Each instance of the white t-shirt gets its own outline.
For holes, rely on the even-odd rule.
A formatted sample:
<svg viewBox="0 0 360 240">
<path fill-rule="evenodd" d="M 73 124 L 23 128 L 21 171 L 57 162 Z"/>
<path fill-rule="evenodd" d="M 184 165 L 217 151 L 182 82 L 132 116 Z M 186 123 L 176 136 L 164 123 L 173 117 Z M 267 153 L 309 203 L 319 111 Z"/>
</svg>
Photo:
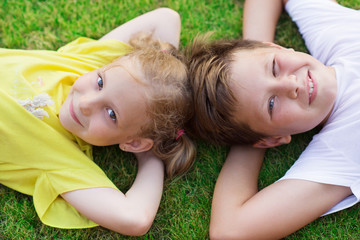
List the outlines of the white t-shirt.
<svg viewBox="0 0 360 240">
<path fill-rule="evenodd" d="M 335 68 L 338 87 L 338 92 L 333 111 L 323 129 L 316 135 L 302 154 L 282 179 L 300 179 L 323 183 L 350 187 L 353 194 L 336 205 L 324 215 L 338 211 L 356 204 L 360 199 L 360 26 L 360 11 L 343 7 L 334 2 L 327 0 L 290 0 L 285 8 L 298 27 L 312 56 L 318 59 L 324 64 Z"/>
</svg>

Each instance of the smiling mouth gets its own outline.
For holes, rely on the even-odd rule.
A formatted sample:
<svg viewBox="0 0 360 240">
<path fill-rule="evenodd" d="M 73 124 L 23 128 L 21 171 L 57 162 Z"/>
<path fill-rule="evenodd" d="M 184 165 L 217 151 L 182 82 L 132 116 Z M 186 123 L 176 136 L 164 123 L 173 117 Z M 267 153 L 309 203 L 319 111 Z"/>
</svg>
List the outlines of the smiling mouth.
<svg viewBox="0 0 360 240">
<path fill-rule="evenodd" d="M 308 72 L 308 78 L 309 94 L 309 105 L 313 100 L 312 98 L 314 89 L 314 84 L 313 80 L 309 71 Z"/>
<path fill-rule="evenodd" d="M 69 111 L 71 116 L 74 120 L 76 122 L 80 125 L 83 126 L 80 122 L 75 114 L 74 110 L 73 109 L 73 101 L 71 100 L 69 107 Z"/>
</svg>

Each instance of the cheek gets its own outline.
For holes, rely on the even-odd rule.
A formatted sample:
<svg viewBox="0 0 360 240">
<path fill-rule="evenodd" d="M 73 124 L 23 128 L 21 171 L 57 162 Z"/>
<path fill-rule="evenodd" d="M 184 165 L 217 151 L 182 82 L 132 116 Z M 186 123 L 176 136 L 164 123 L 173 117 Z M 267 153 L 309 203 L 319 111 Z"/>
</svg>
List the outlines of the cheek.
<svg viewBox="0 0 360 240">
<path fill-rule="evenodd" d="M 293 108 L 287 115 L 287 116 L 283 118 L 287 121 L 283 123 L 285 127 L 286 126 L 291 130 L 292 128 L 293 133 L 302 133 L 310 130 L 314 128 L 319 123 L 318 119 L 314 113 L 314 112 L 303 110 L 305 109 L 297 108 Z"/>
<path fill-rule="evenodd" d="M 292 125 L 298 123 L 305 115 L 303 109 L 299 108 L 296 104 L 290 104 L 292 103 L 282 101 L 280 109 L 281 110 L 277 112 L 276 116 L 276 118 L 281 124 L 286 125 Z"/>
<path fill-rule="evenodd" d="M 69 130 L 68 127 L 70 120 L 69 118 L 71 118 L 70 115 L 68 107 L 69 101 L 67 98 L 61 107 L 60 106 L 59 113 L 59 119 L 62 126 L 68 130 Z"/>
<path fill-rule="evenodd" d="M 73 88 L 78 90 L 82 88 L 83 83 L 83 79 L 81 77 L 79 78 L 74 82 L 73 87 Z"/>
<path fill-rule="evenodd" d="M 97 140 L 95 141 L 100 142 L 103 144 L 112 143 L 115 138 L 116 140 L 116 138 L 118 134 L 113 128 L 108 127 L 108 125 L 102 121 L 96 120 L 92 120 L 87 130 L 87 137 L 90 139 Z"/>
<path fill-rule="evenodd" d="M 109 134 L 109 132 L 105 125 L 102 122 L 98 121 L 92 121 L 89 126 L 88 129 L 88 135 L 92 137 L 93 138 L 97 138 L 101 139 L 105 137 Z"/>
</svg>

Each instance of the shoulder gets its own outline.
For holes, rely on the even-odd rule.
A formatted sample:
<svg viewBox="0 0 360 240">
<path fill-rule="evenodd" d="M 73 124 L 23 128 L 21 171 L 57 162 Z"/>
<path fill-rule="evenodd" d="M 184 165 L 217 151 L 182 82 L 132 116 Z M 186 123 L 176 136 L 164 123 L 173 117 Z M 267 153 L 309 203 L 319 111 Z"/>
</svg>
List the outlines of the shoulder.
<svg viewBox="0 0 360 240">
<path fill-rule="evenodd" d="M 89 38 L 84 37 L 80 37 L 58 49 L 58 52 L 77 53 L 81 53 L 88 54 L 89 52 L 96 51 L 107 51 L 111 52 L 115 50 L 126 53 L 131 51 L 132 47 L 125 43 L 118 40 L 111 39 L 103 40 L 96 40 Z"/>
</svg>

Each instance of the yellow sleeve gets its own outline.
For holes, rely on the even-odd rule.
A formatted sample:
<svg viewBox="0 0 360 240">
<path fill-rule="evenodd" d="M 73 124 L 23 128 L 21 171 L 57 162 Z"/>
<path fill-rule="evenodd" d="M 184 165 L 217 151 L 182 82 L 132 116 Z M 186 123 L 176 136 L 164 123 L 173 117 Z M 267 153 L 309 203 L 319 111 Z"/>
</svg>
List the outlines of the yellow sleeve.
<svg viewBox="0 0 360 240">
<path fill-rule="evenodd" d="M 36 117 L 26 110 L 4 91 L 0 89 L 0 122 L 1 142 L 0 146 L 1 150 L 0 165 L 0 183 L 23 193 L 32 195 L 35 208 L 39 217 L 44 224 L 60 228 L 83 228 L 97 226 L 96 224 L 87 219 L 76 211 L 73 207 L 61 198 L 60 194 L 65 192 L 87 188 L 107 187 L 117 189 L 115 185 L 110 181 L 102 170 L 87 156 L 81 151 L 79 145 L 68 136 L 69 133 L 62 129 L 60 123 L 54 123 L 50 126 L 47 121 L 59 121 L 52 117 L 41 120 Z"/>
<path fill-rule="evenodd" d="M 104 65 L 112 61 L 120 56 L 127 54 L 132 51 L 132 47 L 120 41 L 111 39 L 105 40 L 94 40 L 89 38 L 81 37 L 77 39 L 62 47 L 57 51 L 60 53 L 74 55 L 82 55 L 84 61 L 93 60 L 100 61 L 98 60 L 104 61 Z"/>
</svg>

